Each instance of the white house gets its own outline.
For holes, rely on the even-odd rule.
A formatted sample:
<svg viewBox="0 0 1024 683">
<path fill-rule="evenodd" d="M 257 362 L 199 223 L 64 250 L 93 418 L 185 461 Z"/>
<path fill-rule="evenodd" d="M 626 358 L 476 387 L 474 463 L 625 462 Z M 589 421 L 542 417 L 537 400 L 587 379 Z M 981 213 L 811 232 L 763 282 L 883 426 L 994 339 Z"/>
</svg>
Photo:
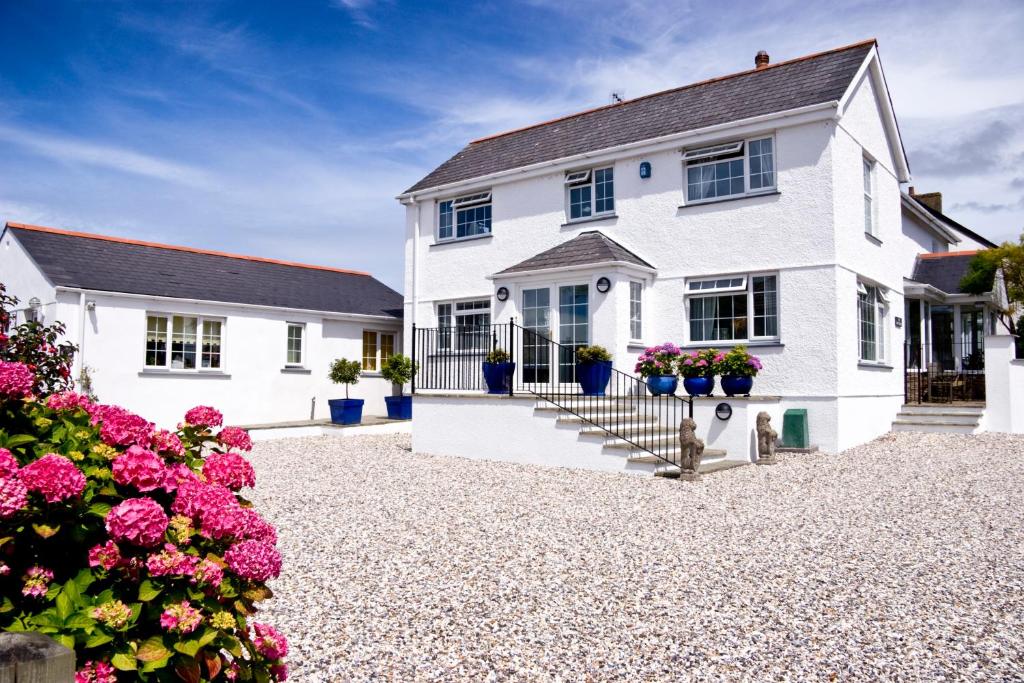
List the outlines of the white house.
<svg viewBox="0 0 1024 683">
<path fill-rule="evenodd" d="M 518 362 L 512 395 L 501 402 L 462 392 L 485 350 L 497 340 L 468 338 L 460 330 L 511 322 L 567 348 L 599 343 L 613 352 L 615 368 L 629 374 L 643 347 L 671 340 L 687 348 L 749 346 L 765 363 L 750 398 L 728 399 L 733 416 L 724 422 L 714 414 L 722 398 L 698 399 L 693 407 L 699 435 L 729 458 L 752 459 L 753 415 L 769 411 L 779 432 L 785 409 L 807 409 L 811 441 L 830 452 L 865 442 L 891 429 L 905 401 L 904 335 L 911 326 L 932 341 L 941 333 L 957 344 L 964 327 L 946 324 L 934 305 L 954 303 L 951 320 L 970 315 L 971 344 L 997 333 L 987 299 L 968 300 L 914 278 L 922 254 L 985 247 L 982 240 L 900 191 L 911 176 L 875 42 L 869 41 L 776 64 L 759 52 L 754 69 L 598 108 L 472 142 L 398 197 L 406 209 L 405 331 L 421 364 L 413 448 L 471 455 L 484 443 L 495 456 L 569 464 L 576 458 L 620 470 L 607 446 L 636 444 L 629 433 L 591 415 L 575 415 L 583 427 L 566 435 L 565 415 L 575 407 L 545 413 L 535 383 L 564 384 L 558 361 L 525 347 L 521 336 L 504 339 Z M 455 352 L 467 359 L 461 372 L 432 378 Z M 664 441 L 673 442 L 675 424 L 662 426 Z M 583 446 L 590 427 L 602 443 Z"/>
<path fill-rule="evenodd" d="M 161 425 L 174 426 L 194 404 L 212 405 L 222 410 L 228 424 L 267 424 L 329 417 L 327 399 L 344 398 L 344 387 L 331 384 L 327 377 L 329 364 L 338 357 L 362 360 L 364 378 L 350 390 L 353 398 L 365 398 L 365 415 L 386 415 L 384 399 L 393 389 L 378 373 L 383 360 L 402 349 L 402 296 L 366 273 L 123 239 L 8 222 L 0 236 L 0 279 L 25 308 L 17 313 L 67 325 L 67 339 L 79 346 L 74 377 L 86 366 L 100 401 L 122 405 Z"/>
</svg>

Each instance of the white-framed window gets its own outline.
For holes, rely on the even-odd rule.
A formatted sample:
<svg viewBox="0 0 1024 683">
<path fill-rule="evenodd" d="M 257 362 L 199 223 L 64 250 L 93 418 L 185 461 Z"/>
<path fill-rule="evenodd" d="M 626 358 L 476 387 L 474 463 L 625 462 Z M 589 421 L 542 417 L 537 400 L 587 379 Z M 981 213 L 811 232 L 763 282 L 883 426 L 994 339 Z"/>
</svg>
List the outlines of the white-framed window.
<svg viewBox="0 0 1024 683">
<path fill-rule="evenodd" d="M 686 292 L 689 326 L 689 343 L 703 343 L 727 340 L 732 341 L 768 340 L 779 339 L 779 316 L 778 277 L 774 274 L 752 274 L 748 275 L 734 275 L 688 280 Z"/>
<path fill-rule="evenodd" d="M 874 162 L 865 156 L 862 161 L 863 188 L 864 206 L 864 230 L 866 234 L 877 237 L 877 228 L 874 213 L 873 199 L 874 189 Z"/>
<path fill-rule="evenodd" d="M 770 191 L 776 187 L 775 157 L 774 139 L 770 137 L 760 137 L 686 150 L 683 155 L 686 184 L 686 203 L 695 203 Z"/>
<path fill-rule="evenodd" d="M 591 217 L 610 214 L 614 212 L 614 173 L 612 167 L 574 171 L 566 173 L 565 182 L 567 195 L 568 217 L 570 221 L 583 219 Z"/>
<path fill-rule="evenodd" d="M 486 191 L 438 202 L 438 228 L 437 237 L 438 241 L 454 240 L 486 234 L 490 234 L 492 224 L 491 191 Z"/>
<path fill-rule="evenodd" d="M 302 367 L 304 363 L 305 323 L 300 323 L 288 322 L 286 336 L 286 366 L 293 367 Z"/>
<path fill-rule="evenodd" d="M 863 362 L 883 362 L 887 359 L 885 330 L 887 321 L 888 300 L 884 288 L 858 281 L 858 327 L 859 359 Z"/>
<path fill-rule="evenodd" d="M 144 367 L 187 371 L 218 370 L 222 369 L 222 347 L 224 320 L 199 316 L 156 313 L 147 313 L 145 345 Z"/>
<path fill-rule="evenodd" d="M 642 301 L 644 285 L 641 281 L 630 281 L 629 294 L 630 292 L 630 340 L 640 341 L 643 337 L 642 314 Z"/>
<path fill-rule="evenodd" d="M 395 354 L 396 350 L 395 344 L 396 336 L 395 332 L 388 332 L 373 330 L 363 330 L 362 341 L 362 370 L 368 372 L 377 372 L 390 357 Z"/>
<path fill-rule="evenodd" d="M 437 316 L 439 332 L 439 345 L 441 350 L 474 351 L 485 350 L 489 348 L 491 332 L 491 304 L 489 299 L 437 303 Z"/>
</svg>

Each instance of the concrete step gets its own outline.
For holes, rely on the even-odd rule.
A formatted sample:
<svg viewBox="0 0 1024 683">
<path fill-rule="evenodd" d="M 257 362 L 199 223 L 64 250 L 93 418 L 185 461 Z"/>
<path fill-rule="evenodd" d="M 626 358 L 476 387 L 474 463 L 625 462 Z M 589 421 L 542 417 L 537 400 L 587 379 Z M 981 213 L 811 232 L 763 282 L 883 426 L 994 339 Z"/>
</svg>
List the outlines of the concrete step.
<svg viewBox="0 0 1024 683">
<path fill-rule="evenodd" d="M 984 405 L 939 404 L 904 404 L 901 408 L 901 414 L 916 415 L 946 414 L 965 415 L 975 415 L 980 416 L 984 411 Z"/>
<path fill-rule="evenodd" d="M 914 423 L 949 424 L 966 425 L 977 425 L 980 419 L 980 414 L 973 414 L 950 412 L 935 412 L 927 413 L 901 412 L 896 417 L 896 421 L 904 421 Z"/>
<path fill-rule="evenodd" d="M 717 458 L 712 460 L 702 460 L 700 467 L 698 471 L 702 474 L 707 474 L 752 464 L 747 462 L 732 460 L 728 460 L 724 458 Z M 669 478 L 679 478 L 679 468 L 674 466 L 659 467 L 654 473 L 657 476 Z"/>
<path fill-rule="evenodd" d="M 593 422 L 619 432 L 640 425 L 653 425 L 657 423 L 657 417 L 649 416 L 643 416 L 631 413 L 624 413 L 615 415 L 601 414 L 586 415 L 581 417 L 570 413 L 565 413 L 557 418 L 558 423 L 576 423 L 590 426 L 588 432 L 598 428 Z"/>
<path fill-rule="evenodd" d="M 897 419 L 892 426 L 892 431 L 906 431 L 936 433 L 945 433 L 972 434 L 977 428 L 977 424 L 938 423 L 934 422 L 914 421 L 903 419 Z"/>
<path fill-rule="evenodd" d="M 648 452 L 639 449 L 627 455 L 628 462 L 645 463 L 661 463 L 663 460 Z M 702 465 L 706 461 L 711 461 L 721 459 L 726 456 L 726 451 L 721 449 L 706 449 L 703 454 Z M 659 454 L 665 458 L 671 460 L 677 458 L 679 453 L 679 448 L 669 450 L 659 450 Z"/>
</svg>

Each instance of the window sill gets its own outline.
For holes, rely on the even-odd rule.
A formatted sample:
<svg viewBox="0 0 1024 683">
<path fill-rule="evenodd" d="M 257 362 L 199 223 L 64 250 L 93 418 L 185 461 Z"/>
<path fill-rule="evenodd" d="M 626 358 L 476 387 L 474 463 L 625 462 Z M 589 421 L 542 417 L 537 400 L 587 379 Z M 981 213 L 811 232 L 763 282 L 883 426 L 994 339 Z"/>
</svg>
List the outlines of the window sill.
<svg viewBox="0 0 1024 683">
<path fill-rule="evenodd" d="M 876 236 L 870 233 L 866 232 L 864 234 L 866 239 L 871 242 L 879 246 L 883 245 L 883 241 Z"/>
<path fill-rule="evenodd" d="M 633 340 L 627 341 L 627 349 L 632 350 L 645 350 L 649 346 L 641 341 Z"/>
<path fill-rule="evenodd" d="M 466 237 L 441 240 L 437 240 L 433 243 L 429 245 L 432 248 L 447 245 L 474 241 L 476 240 L 489 239 L 493 237 L 493 233 L 488 233 L 484 234 Z"/>
<path fill-rule="evenodd" d="M 576 219 L 571 219 L 559 226 L 563 228 L 573 227 L 580 224 L 586 224 L 590 223 L 617 219 L 617 213 L 609 213 Z"/>
<path fill-rule="evenodd" d="M 178 370 L 147 368 L 139 371 L 138 376 L 154 376 L 163 376 L 183 378 L 231 379 L 231 375 L 227 373 L 219 371 L 206 371 Z"/>
<path fill-rule="evenodd" d="M 719 198 L 688 202 L 677 207 L 681 210 L 689 208 L 716 204 L 747 199 L 770 196 L 776 196 L 782 194 L 777 190 L 758 192 Z"/>
<path fill-rule="evenodd" d="M 749 348 L 758 348 L 775 347 L 782 348 L 786 345 L 779 340 L 720 340 L 713 342 L 700 342 L 688 343 L 680 347 L 684 349 L 726 348 L 738 345 L 742 345 Z"/>
<path fill-rule="evenodd" d="M 894 366 L 891 365 L 884 362 L 877 362 L 860 360 L 858 363 L 858 367 L 864 369 L 890 371 L 894 370 Z"/>
<path fill-rule="evenodd" d="M 311 374 L 311 369 L 295 366 L 297 367 L 287 367 L 281 368 L 280 372 L 286 374 Z"/>
</svg>

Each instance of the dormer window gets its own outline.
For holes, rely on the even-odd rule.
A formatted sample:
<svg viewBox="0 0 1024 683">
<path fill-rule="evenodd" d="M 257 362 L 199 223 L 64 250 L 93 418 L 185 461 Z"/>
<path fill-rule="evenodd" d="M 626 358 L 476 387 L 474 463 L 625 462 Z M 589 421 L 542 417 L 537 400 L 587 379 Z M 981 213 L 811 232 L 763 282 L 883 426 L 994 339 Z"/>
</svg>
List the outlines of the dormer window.
<svg viewBox="0 0 1024 683">
<path fill-rule="evenodd" d="M 565 177 L 565 184 L 567 188 L 568 214 L 570 221 L 610 214 L 614 213 L 614 188 L 613 167 L 582 170 L 568 172 Z"/>
<path fill-rule="evenodd" d="M 685 166 L 687 203 L 701 202 L 764 192 L 775 188 L 774 151 L 773 137 L 766 137 L 725 143 L 683 151 L 683 162 Z"/>
<path fill-rule="evenodd" d="M 491 192 L 487 191 L 463 196 L 440 202 L 438 206 L 438 241 L 472 237 L 491 233 L 492 214 L 491 209 Z"/>
</svg>

